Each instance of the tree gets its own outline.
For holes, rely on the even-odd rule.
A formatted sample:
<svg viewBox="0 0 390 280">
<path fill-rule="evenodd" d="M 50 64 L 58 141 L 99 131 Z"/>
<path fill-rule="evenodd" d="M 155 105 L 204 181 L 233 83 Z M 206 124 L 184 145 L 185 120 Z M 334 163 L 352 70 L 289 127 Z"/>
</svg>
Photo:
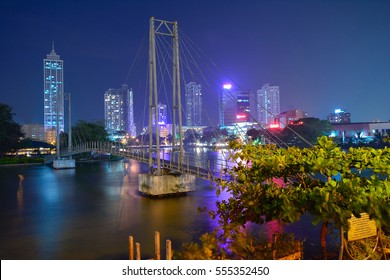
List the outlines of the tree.
<svg viewBox="0 0 390 280">
<path fill-rule="evenodd" d="M 201 136 L 200 135 L 196 130 L 192 129 L 188 129 L 184 134 L 184 138 L 183 143 L 186 144 L 190 144 L 196 142 L 196 140 L 199 140 Z"/>
<path fill-rule="evenodd" d="M 3 156 L 5 152 L 10 151 L 15 148 L 20 138 L 25 135 L 21 132 L 21 126 L 13 120 L 14 113 L 12 112 L 12 108 L 8 105 L 0 103 L 0 156 Z"/>
<path fill-rule="evenodd" d="M 346 153 L 330 139 L 322 136 L 313 147 L 300 149 L 295 147 L 283 148 L 278 148 L 274 145 L 256 146 L 252 143 L 244 144 L 237 141 L 230 142 L 231 154 L 231 159 L 237 163 L 233 169 L 226 171 L 233 180 L 221 181 L 216 193 L 227 192 L 230 198 L 218 202 L 216 212 L 211 211 L 211 215 L 218 218 L 218 222 L 227 240 L 248 222 L 261 224 L 268 221 L 276 220 L 289 223 L 298 221 L 303 213 L 310 213 L 314 218 L 314 223 L 322 222 L 320 238 L 324 258 L 326 258 L 326 236 L 328 224 L 332 223 L 337 228 L 348 228 L 348 220 L 352 214 L 359 217 L 362 212 L 368 213 L 372 219 L 376 221 L 378 228 L 390 225 L 390 149 L 352 148 Z"/>
<path fill-rule="evenodd" d="M 75 125 L 77 126 L 72 127 L 72 141 L 74 144 L 87 142 L 90 141 L 108 141 L 108 135 L 107 131 L 106 131 L 103 123 L 97 122 L 89 122 L 81 120 Z"/>
<path fill-rule="evenodd" d="M 284 128 L 280 136 L 280 137 L 285 143 L 289 143 L 291 145 L 302 147 L 308 147 L 315 144 L 317 141 L 318 137 L 327 136 L 331 132 L 332 128 L 331 124 L 326 120 L 321 120 L 317 118 L 303 118 L 296 121 Z"/>
<path fill-rule="evenodd" d="M 210 128 L 206 128 L 203 130 L 203 134 L 201 138 L 201 142 L 205 143 L 209 143 L 209 144 L 216 140 L 216 133 L 214 129 Z"/>
</svg>

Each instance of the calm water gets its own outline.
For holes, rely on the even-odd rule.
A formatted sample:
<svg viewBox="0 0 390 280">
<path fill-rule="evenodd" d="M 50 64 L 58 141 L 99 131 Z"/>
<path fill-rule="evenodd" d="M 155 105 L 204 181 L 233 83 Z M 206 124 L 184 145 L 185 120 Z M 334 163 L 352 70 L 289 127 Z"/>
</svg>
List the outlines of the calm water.
<svg viewBox="0 0 390 280">
<path fill-rule="evenodd" d="M 128 259 L 128 236 L 133 235 L 136 242 L 140 242 L 142 258 L 152 257 L 153 253 L 154 231 L 159 230 L 163 241 L 171 238 L 174 249 L 180 249 L 182 243 L 196 240 L 202 233 L 212 230 L 216 224 L 205 213 L 198 213 L 198 206 L 213 209 L 218 198 L 207 181 L 198 180 L 196 191 L 181 197 L 158 199 L 143 197 L 138 192 L 138 173 L 148 171 L 148 166 L 134 161 L 129 162 L 118 161 L 114 162 L 85 163 L 72 170 L 54 170 L 50 167 L 42 165 L 26 166 L 0 167 L 0 259 Z M 287 230 L 295 233 L 298 238 L 305 238 L 305 259 L 320 254 L 319 241 L 319 228 L 312 226 L 309 217 L 305 217 L 301 222 L 288 226 Z M 260 231 L 267 236 L 271 236 L 273 231 L 279 229 L 272 223 L 266 226 L 249 226 L 255 231 Z M 24 179 L 20 181 L 20 174 Z"/>
</svg>

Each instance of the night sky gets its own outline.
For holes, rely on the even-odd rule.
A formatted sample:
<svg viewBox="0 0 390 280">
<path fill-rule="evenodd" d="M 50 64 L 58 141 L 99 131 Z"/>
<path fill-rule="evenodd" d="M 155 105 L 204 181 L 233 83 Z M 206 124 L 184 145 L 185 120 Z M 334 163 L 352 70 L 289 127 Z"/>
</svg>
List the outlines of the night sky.
<svg viewBox="0 0 390 280">
<path fill-rule="evenodd" d="M 12 0 L 0 0 L 0 102 L 12 106 L 18 123 L 43 123 L 43 60 L 51 50 L 53 40 L 56 51 L 64 61 L 65 92 L 72 93 L 73 122 L 80 120 L 94 121 L 103 119 L 103 94 L 109 88 L 119 88 L 123 82 L 134 88 L 146 75 L 146 70 L 136 67 L 134 76 L 129 74 L 142 41 L 148 33 L 150 16 L 166 20 L 178 21 L 179 27 L 218 67 L 227 76 L 219 75 L 219 82 L 230 81 L 246 89 L 256 90 L 266 83 L 280 86 L 281 111 L 296 108 L 306 111 L 309 115 L 323 119 L 337 107 L 349 111 L 353 122 L 380 120 L 390 121 L 390 0 L 340 0 L 336 1 L 306 0 L 289 1 L 269 0 L 214 1 L 158 0 L 123 1 L 117 0 L 36 0 L 32 1 Z M 211 122 L 217 123 L 216 101 L 215 94 L 203 90 L 204 100 L 210 110 Z M 135 91 L 136 121 L 139 129 L 144 107 L 145 93 Z"/>
</svg>

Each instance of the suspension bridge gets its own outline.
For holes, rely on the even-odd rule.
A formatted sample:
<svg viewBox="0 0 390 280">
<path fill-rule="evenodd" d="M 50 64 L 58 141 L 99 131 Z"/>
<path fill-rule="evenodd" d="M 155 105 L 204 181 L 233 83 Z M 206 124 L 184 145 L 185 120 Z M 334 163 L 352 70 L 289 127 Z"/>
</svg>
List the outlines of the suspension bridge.
<svg viewBox="0 0 390 280">
<path fill-rule="evenodd" d="M 215 178 L 226 179 L 226 171 L 234 165 L 227 159 L 227 155 L 225 155 L 220 159 L 208 159 L 197 157 L 192 153 L 180 153 L 172 150 L 171 146 L 160 148 L 160 154 L 159 161 L 162 175 L 167 174 L 177 175 L 178 174 L 190 174 L 202 179 L 209 180 Z M 61 158 L 69 158 L 77 154 L 87 153 L 108 154 L 134 160 L 147 164 L 151 161 L 149 155 L 152 154 L 152 164 L 150 167 L 150 173 L 157 175 L 158 158 L 156 154 L 156 150 L 154 146 L 150 154 L 148 146 L 130 146 L 112 142 L 106 142 L 93 141 L 73 146 L 72 151 L 61 151 Z M 48 158 L 47 163 L 51 160 Z"/>
<path fill-rule="evenodd" d="M 195 189 L 195 178 L 211 180 L 211 177 L 225 179 L 227 169 L 233 165 L 226 157 L 218 162 L 202 161 L 196 158 L 194 154 L 186 153 L 183 146 L 182 111 L 181 90 L 181 77 L 181 64 L 189 69 L 189 58 L 179 61 L 179 40 L 178 23 L 169 21 L 155 19 L 151 16 L 150 21 L 149 35 L 148 76 L 147 90 L 140 90 L 140 92 L 148 92 L 148 120 L 149 146 L 125 146 L 121 144 L 110 142 L 87 142 L 69 147 L 67 151 L 60 151 L 58 145 L 56 158 L 53 162 L 53 166 L 59 169 L 69 167 L 74 169 L 75 163 L 71 157 L 76 154 L 88 152 L 103 153 L 108 153 L 148 164 L 150 172 L 146 174 L 139 174 L 139 191 L 152 195 L 157 195 L 190 191 Z M 170 79 L 171 83 L 170 88 L 172 92 L 169 98 L 172 102 L 171 106 L 172 138 L 171 148 L 160 146 L 159 107 L 159 91 L 164 91 L 166 95 L 166 84 L 163 78 L 167 73 L 171 73 Z M 157 57 L 162 57 L 162 49 L 156 49 L 156 38 L 163 42 L 167 42 L 167 38 L 171 38 L 171 53 L 163 59 L 166 70 L 161 69 L 161 63 L 159 64 L 162 83 L 158 84 L 157 79 Z M 167 66 L 166 60 L 171 60 L 171 71 Z M 200 73 L 208 85 L 210 79 L 206 79 L 205 74 Z M 57 143 L 59 143 L 59 132 L 57 128 Z M 192 80 L 195 73 L 189 70 Z M 185 50 L 189 51 L 189 47 L 184 46 Z M 194 67 L 199 70 L 199 64 Z M 73 140 L 69 139 L 70 145 Z M 219 100 L 217 96 L 216 103 Z"/>
</svg>

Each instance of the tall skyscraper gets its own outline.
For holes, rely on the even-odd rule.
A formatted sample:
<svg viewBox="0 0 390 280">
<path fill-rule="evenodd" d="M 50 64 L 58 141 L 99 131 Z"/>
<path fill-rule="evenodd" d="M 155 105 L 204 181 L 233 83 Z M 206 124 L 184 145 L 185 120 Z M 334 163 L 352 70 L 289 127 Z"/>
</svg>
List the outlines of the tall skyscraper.
<svg viewBox="0 0 390 280">
<path fill-rule="evenodd" d="M 186 84 L 185 88 L 186 118 L 186 125 L 189 126 L 200 126 L 203 124 L 202 121 L 202 94 L 201 89 L 202 91 L 201 85 L 194 82 L 189 82 L 191 83 Z"/>
<path fill-rule="evenodd" d="M 162 103 L 159 103 L 158 106 L 158 125 L 166 125 L 167 123 L 167 105 Z M 153 125 L 155 125 L 155 113 L 153 109 L 152 116 Z"/>
<path fill-rule="evenodd" d="M 109 133 L 113 133 L 117 132 L 122 131 L 132 136 L 136 136 L 136 127 L 134 121 L 134 116 L 133 93 L 132 89 L 128 89 L 128 85 L 124 84 L 120 89 L 113 89 L 111 88 L 106 91 L 104 95 L 104 113 L 105 125 L 106 129 Z"/>
<path fill-rule="evenodd" d="M 274 123 L 275 119 L 280 113 L 280 103 L 279 90 L 279 86 L 270 86 L 269 84 L 265 84 L 261 89 L 257 90 L 254 96 L 252 106 L 251 106 L 253 110 L 252 115 L 255 121 L 259 123 L 264 127 L 269 127 L 269 125 Z"/>
<path fill-rule="evenodd" d="M 45 138 L 47 142 L 54 144 L 56 141 L 56 133 L 57 121 L 58 123 L 60 132 L 64 132 L 64 105 L 63 98 L 64 89 L 63 66 L 63 60 L 61 60 L 59 55 L 54 51 L 54 42 L 53 44 L 51 53 L 47 55 L 46 59 L 43 59 L 44 89 L 44 124 Z"/>
<path fill-rule="evenodd" d="M 219 126 L 229 126 L 233 125 L 237 123 L 241 123 L 250 121 L 250 95 L 249 91 L 244 91 L 240 89 L 234 89 L 231 84 L 225 84 L 222 91 L 220 95 L 219 106 Z"/>
</svg>

